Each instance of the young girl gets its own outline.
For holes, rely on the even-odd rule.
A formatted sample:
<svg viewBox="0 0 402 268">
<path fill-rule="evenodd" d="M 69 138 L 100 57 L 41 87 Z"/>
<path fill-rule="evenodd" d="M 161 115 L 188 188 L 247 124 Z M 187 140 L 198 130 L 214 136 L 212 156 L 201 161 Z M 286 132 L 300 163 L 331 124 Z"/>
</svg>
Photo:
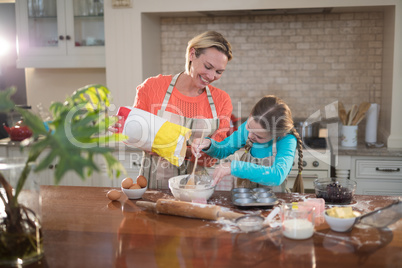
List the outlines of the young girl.
<svg viewBox="0 0 402 268">
<path fill-rule="evenodd" d="M 245 153 L 240 160 L 235 159 L 234 161 L 219 164 L 216 168 L 213 174 L 215 185 L 224 177 L 228 175 L 232 175 L 238 178 L 237 186 L 244 187 L 255 187 L 249 183 L 252 182 L 267 186 L 281 186 L 279 191 L 286 191 L 286 179 L 292 167 L 295 155 L 295 151 L 297 146 L 299 157 L 298 165 L 299 177 L 295 180 L 302 183 L 301 173 L 302 169 L 302 142 L 294 126 L 290 109 L 282 100 L 272 95 L 267 95 L 260 100 L 253 108 L 247 121 L 242 124 L 237 131 L 222 141 L 218 142 L 208 138 L 201 140 L 196 138 L 192 144 L 192 151 L 195 156 L 202 151 L 213 157 L 220 159 L 224 158 L 234 153 L 241 148 L 245 147 Z M 277 187 L 274 191 L 278 191 Z"/>
</svg>

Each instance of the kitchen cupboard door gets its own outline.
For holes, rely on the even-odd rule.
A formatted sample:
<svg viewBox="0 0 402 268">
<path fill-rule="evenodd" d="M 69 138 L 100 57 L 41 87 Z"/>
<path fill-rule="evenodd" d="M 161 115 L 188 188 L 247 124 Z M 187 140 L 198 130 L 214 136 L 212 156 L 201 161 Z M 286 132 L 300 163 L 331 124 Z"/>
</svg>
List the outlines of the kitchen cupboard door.
<svg viewBox="0 0 402 268">
<path fill-rule="evenodd" d="M 106 162 L 102 156 L 97 155 L 96 157 L 95 155 L 95 161 L 99 169 L 99 172 L 94 172 L 88 180 L 89 180 L 91 186 L 102 187 L 115 187 L 116 183 L 116 179 L 113 175 L 111 178 L 107 172 L 107 166 Z"/>
<path fill-rule="evenodd" d="M 142 156 L 143 152 L 139 150 L 137 151 L 132 150 L 128 151 L 124 151 L 126 152 L 119 151 L 115 151 L 114 155 L 121 163 L 125 169 L 127 173 L 126 175 L 121 173 L 120 177 L 116 177 L 113 181 L 113 187 L 119 187 L 121 186 L 121 182 L 124 178 L 129 177 L 133 179 L 135 181 L 140 172 Z"/>
<path fill-rule="evenodd" d="M 361 157 L 357 156 L 352 158 L 352 167 L 351 178 L 357 182 L 356 194 L 378 195 L 402 196 L 402 162 L 401 158 L 395 157 Z"/>
<path fill-rule="evenodd" d="M 20 68 L 32 67 L 37 68 L 67 68 L 74 67 L 78 68 L 89 67 L 105 67 L 104 44 L 104 30 L 103 7 L 102 1 L 52 0 L 43 0 L 39 1 L 31 0 L 20 0 L 16 2 L 16 17 L 18 44 L 18 52 L 17 67 Z"/>
<path fill-rule="evenodd" d="M 0 157 L 7 157 L 7 147 L 5 146 L 0 146 Z"/>
<path fill-rule="evenodd" d="M 31 177 L 35 177 L 39 184 L 42 185 L 54 185 L 53 174 L 53 165 L 50 165 L 48 168 L 39 172 L 34 172 L 33 168 L 30 173 L 29 176 Z M 26 151 L 21 151 L 19 146 L 8 146 L 7 149 L 7 157 L 28 157 L 28 152 Z M 44 157 L 43 153 L 37 161 L 41 161 L 39 160 Z"/>
<path fill-rule="evenodd" d="M 113 179 L 108 176 L 106 169 L 106 164 L 103 159 L 99 156 L 95 156 L 95 162 L 99 168 L 99 172 L 95 172 L 89 177 L 85 178 L 83 181 L 80 176 L 74 172 L 71 171 L 64 175 L 59 185 L 68 186 L 90 186 L 109 187 L 113 187 Z M 35 176 L 40 184 L 41 185 L 55 185 L 55 181 L 54 176 L 55 168 L 57 168 L 57 164 L 50 164 L 45 170 L 38 172 L 31 171 L 30 176 Z M 19 147 L 8 146 L 6 152 L 6 157 L 27 157 L 27 151 L 20 151 Z M 44 151 L 39 158 L 38 161 L 43 158 L 47 155 L 47 151 Z"/>
</svg>

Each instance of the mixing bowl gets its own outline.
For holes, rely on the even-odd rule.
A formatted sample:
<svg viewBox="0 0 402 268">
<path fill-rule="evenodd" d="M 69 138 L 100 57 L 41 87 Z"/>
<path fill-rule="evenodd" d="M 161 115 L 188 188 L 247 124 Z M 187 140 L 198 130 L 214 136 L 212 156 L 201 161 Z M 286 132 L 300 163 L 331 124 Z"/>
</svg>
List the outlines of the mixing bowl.
<svg viewBox="0 0 402 268">
<path fill-rule="evenodd" d="M 352 180 L 348 179 L 338 178 L 328 178 L 324 179 L 316 179 L 314 182 L 315 193 L 317 198 L 323 198 L 327 204 L 349 204 L 352 202 L 356 188 L 356 182 Z"/>
<path fill-rule="evenodd" d="M 176 176 L 169 179 L 168 184 L 169 184 L 169 188 L 175 198 L 182 201 L 195 202 L 200 202 L 207 201 L 213 194 L 215 189 L 215 185 L 212 185 L 213 181 L 212 177 L 204 175 L 199 177 L 201 178 L 196 185 L 188 186 L 184 185 L 180 185 L 180 180 L 188 176 L 189 175 L 179 175 L 181 176 Z"/>
<path fill-rule="evenodd" d="M 331 216 L 329 216 L 325 211 L 324 216 L 326 221 L 330 227 L 331 230 L 338 232 L 346 232 L 351 231 L 356 219 L 356 217 L 349 218 L 339 218 Z"/>
</svg>

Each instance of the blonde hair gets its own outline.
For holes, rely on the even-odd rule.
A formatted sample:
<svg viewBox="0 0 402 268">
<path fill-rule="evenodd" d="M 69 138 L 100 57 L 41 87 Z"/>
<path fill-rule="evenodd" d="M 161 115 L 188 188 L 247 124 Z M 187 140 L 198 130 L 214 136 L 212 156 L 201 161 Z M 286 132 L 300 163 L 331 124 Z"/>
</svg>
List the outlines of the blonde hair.
<svg viewBox="0 0 402 268">
<path fill-rule="evenodd" d="M 205 49 L 213 47 L 226 55 L 229 62 L 232 58 L 232 51 L 230 43 L 219 33 L 215 31 L 208 31 L 196 36 L 189 41 L 186 51 L 186 63 L 185 67 L 186 71 L 190 71 L 191 62 L 189 58 L 190 56 L 190 51 L 193 47 L 195 50 L 195 56 L 198 57 L 203 53 Z"/>
</svg>

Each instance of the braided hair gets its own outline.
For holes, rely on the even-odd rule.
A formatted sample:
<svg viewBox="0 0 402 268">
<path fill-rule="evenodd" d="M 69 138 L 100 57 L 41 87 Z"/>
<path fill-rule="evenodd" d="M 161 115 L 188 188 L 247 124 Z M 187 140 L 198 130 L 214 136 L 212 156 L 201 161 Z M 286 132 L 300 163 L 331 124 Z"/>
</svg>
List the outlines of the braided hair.
<svg viewBox="0 0 402 268">
<path fill-rule="evenodd" d="M 290 133 L 295 136 L 297 140 L 298 158 L 298 174 L 301 174 L 303 169 L 303 157 L 302 144 L 302 140 L 299 134 L 295 128 L 292 128 L 291 132 Z"/>
<path fill-rule="evenodd" d="M 266 95 L 254 106 L 251 112 L 250 116 L 265 129 L 270 132 L 274 136 L 271 138 L 286 136 L 284 135 L 290 134 L 294 135 L 297 140 L 298 160 L 298 179 L 302 180 L 301 175 L 303 168 L 303 159 L 302 144 L 302 140 L 299 134 L 294 127 L 294 123 L 292 117 L 291 110 L 285 102 L 279 98 L 273 95 Z"/>
</svg>

